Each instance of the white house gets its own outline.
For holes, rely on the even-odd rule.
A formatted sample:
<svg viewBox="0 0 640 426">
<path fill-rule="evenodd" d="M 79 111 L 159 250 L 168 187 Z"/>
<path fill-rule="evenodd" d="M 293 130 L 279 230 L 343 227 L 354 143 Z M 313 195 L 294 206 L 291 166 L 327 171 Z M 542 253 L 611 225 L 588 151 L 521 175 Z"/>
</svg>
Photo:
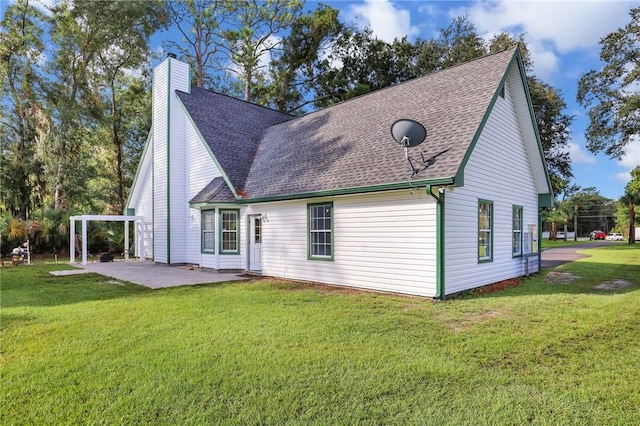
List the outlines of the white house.
<svg viewBox="0 0 640 426">
<path fill-rule="evenodd" d="M 145 216 L 144 247 L 137 246 L 138 254 L 167 265 L 193 264 L 216 270 L 247 270 L 275 277 L 442 298 L 447 295 L 537 271 L 539 266 L 540 208 L 551 206 L 553 197 L 519 51 L 513 48 L 356 98 L 298 118 L 203 89 L 191 87 L 189 66 L 169 57 L 155 69 L 153 87 L 153 124 L 127 204 L 127 215 Z M 407 118 L 425 125 L 428 135 L 424 144 L 408 150 L 411 158 L 422 159 L 427 167 L 413 177 L 402 147 L 393 142 L 389 129 L 396 120 Z"/>
</svg>

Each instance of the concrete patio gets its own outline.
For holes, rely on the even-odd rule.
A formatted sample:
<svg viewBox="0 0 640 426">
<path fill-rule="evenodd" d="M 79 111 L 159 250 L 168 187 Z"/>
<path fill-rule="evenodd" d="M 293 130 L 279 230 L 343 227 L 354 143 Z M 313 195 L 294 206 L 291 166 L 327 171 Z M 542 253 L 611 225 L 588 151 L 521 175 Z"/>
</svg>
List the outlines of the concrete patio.
<svg viewBox="0 0 640 426">
<path fill-rule="evenodd" d="M 145 286 L 154 289 L 199 284 L 246 280 L 250 278 L 240 273 L 222 273 L 210 271 L 202 271 L 199 267 L 181 266 L 167 266 L 148 261 L 141 262 L 137 261 L 116 261 L 103 263 L 95 262 L 84 265 L 74 264 L 71 265 L 80 269 L 50 272 L 56 276 L 64 276 L 88 273 L 94 273 Z"/>
</svg>

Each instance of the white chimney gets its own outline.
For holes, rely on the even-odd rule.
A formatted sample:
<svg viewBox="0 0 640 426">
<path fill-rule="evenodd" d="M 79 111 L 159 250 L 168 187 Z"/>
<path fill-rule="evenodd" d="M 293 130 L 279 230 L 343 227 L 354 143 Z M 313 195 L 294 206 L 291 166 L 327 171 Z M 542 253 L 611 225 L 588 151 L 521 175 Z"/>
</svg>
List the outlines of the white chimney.
<svg viewBox="0 0 640 426">
<path fill-rule="evenodd" d="M 190 93 L 190 67 L 185 63 L 175 59 L 175 55 L 170 55 L 155 68 L 153 78 L 152 99 L 153 199 L 153 245 L 154 261 L 161 263 L 179 263 L 182 256 L 172 250 L 171 237 L 180 233 L 179 225 L 172 216 L 172 210 L 185 207 L 181 205 L 189 200 L 180 200 L 181 194 L 184 194 L 185 154 L 183 147 L 185 135 L 185 114 L 175 92 L 177 90 Z"/>
</svg>

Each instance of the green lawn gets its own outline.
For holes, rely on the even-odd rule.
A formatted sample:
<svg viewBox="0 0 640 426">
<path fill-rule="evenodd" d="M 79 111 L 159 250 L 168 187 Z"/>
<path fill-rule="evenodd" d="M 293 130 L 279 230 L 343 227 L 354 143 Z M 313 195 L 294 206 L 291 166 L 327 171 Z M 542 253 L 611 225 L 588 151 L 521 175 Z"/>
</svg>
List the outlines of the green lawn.
<svg viewBox="0 0 640 426">
<path fill-rule="evenodd" d="M 572 239 L 568 239 L 567 241 L 561 240 L 563 239 L 557 240 L 551 240 L 544 238 L 541 241 L 541 245 L 543 249 L 560 247 L 576 245 L 581 244 L 588 244 L 595 243 L 597 240 L 584 240 L 584 239 L 576 241 Z"/>
<path fill-rule="evenodd" d="M 0 422 L 3 426 L 15 424 L 172 424 L 284 424 L 581 425 L 631 425 L 640 420 L 640 245 L 621 244 L 588 251 L 594 256 L 554 270 L 582 276 L 570 284 L 547 283 L 543 273 L 507 290 L 483 295 L 469 294 L 443 302 L 264 280 L 235 283 L 152 290 L 94 275 L 52 278 L 47 271 L 62 267 L 46 266 L 6 268 L 1 271 L 1 341 L 2 361 Z M 633 287 L 612 292 L 595 291 L 592 286 L 613 278 L 631 280 Z"/>
</svg>

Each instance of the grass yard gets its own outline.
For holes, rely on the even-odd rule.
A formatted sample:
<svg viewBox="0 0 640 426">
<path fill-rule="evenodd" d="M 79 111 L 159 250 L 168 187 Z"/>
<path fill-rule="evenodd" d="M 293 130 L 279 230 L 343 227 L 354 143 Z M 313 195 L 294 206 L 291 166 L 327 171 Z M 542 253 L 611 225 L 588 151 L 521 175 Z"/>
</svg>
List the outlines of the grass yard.
<svg viewBox="0 0 640 426">
<path fill-rule="evenodd" d="M 550 282 L 545 273 L 526 280 L 520 286 L 489 294 L 470 294 L 444 302 L 266 280 L 152 290 L 95 275 L 52 277 L 47 272 L 60 266 L 21 267 L 1 269 L 1 338 L 2 364 L 0 422 L 3 426 L 17 424 L 264 424 L 591 425 L 627 425 L 640 423 L 640 247 L 623 244 L 587 251 L 594 256 L 556 269 L 552 275 L 573 277 L 573 282 Z M 625 279 L 632 286 L 614 291 L 595 290 L 593 286 L 612 279 Z"/>
<path fill-rule="evenodd" d="M 551 240 L 544 238 L 540 240 L 541 242 L 542 249 L 562 247 L 577 245 L 596 243 L 598 240 L 588 240 L 583 239 L 576 241 L 569 239 L 565 242 L 563 239 L 555 240 Z"/>
</svg>

